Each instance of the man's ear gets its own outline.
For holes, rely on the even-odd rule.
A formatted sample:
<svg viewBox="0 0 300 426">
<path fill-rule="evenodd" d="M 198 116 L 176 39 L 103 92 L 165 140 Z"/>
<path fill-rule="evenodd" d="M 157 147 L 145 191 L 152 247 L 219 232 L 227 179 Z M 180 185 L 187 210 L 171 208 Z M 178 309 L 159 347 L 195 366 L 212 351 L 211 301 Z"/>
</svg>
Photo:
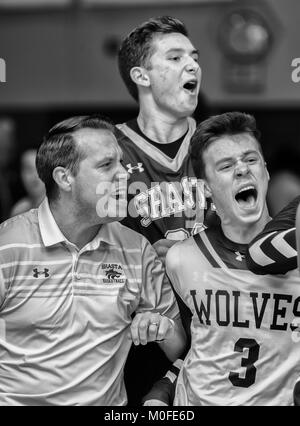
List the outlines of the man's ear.
<svg viewBox="0 0 300 426">
<path fill-rule="evenodd" d="M 52 175 L 54 180 L 61 190 L 66 192 L 70 192 L 72 188 L 72 178 L 70 174 L 69 170 L 63 167 L 59 166 L 54 169 Z"/>
<path fill-rule="evenodd" d="M 266 169 L 268 180 L 269 182 L 270 180 L 270 175 L 268 171 L 267 165 L 266 161 L 264 164 Z"/>
<path fill-rule="evenodd" d="M 130 74 L 131 78 L 135 84 L 140 85 L 138 86 L 149 87 L 150 85 L 150 80 L 146 69 L 142 67 L 134 67 L 130 70 Z"/>
<path fill-rule="evenodd" d="M 212 193 L 210 187 L 207 182 L 208 181 L 204 180 L 204 194 L 206 198 L 210 198 L 212 197 Z"/>
</svg>

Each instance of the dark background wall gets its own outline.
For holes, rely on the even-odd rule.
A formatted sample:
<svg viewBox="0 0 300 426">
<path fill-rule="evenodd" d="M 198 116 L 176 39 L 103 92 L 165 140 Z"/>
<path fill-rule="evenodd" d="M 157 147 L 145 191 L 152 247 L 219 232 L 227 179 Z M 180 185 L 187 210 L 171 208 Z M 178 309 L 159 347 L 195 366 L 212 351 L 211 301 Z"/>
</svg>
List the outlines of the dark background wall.
<svg viewBox="0 0 300 426">
<path fill-rule="evenodd" d="M 190 4 L 186 2 L 174 5 L 149 5 L 137 1 L 135 6 L 115 5 L 103 7 L 84 8 L 75 0 L 72 7 L 20 10 L 0 9 L 0 57 L 5 59 L 7 66 L 7 83 L 0 83 L 0 115 L 6 114 L 16 118 L 20 150 L 39 143 L 43 134 L 54 122 L 73 114 L 101 112 L 112 117 L 116 122 L 125 120 L 135 114 L 136 106 L 127 93 L 118 73 L 115 54 L 120 39 L 133 27 L 152 16 L 167 14 L 176 16 L 184 21 L 189 29 L 191 37 L 200 52 L 200 61 L 203 72 L 202 90 L 205 102 L 201 102 L 197 114 L 199 121 L 209 113 L 238 109 L 254 113 L 263 133 L 263 144 L 271 168 L 278 168 L 282 160 L 291 164 L 300 152 L 299 144 L 300 126 L 300 83 L 293 83 L 291 76 L 293 69 L 290 64 L 294 58 L 300 57 L 300 40 L 298 26 L 300 15 L 300 0 L 261 0 L 209 1 Z M 235 84 L 228 88 L 228 77 L 236 65 L 227 62 L 219 42 L 221 29 L 228 14 L 234 10 L 250 10 L 258 13 L 267 25 L 271 35 L 272 43 L 261 62 L 250 64 L 246 73 L 252 68 L 258 77 L 259 87 Z M 280 150 L 297 153 L 291 156 L 277 155 Z"/>
</svg>

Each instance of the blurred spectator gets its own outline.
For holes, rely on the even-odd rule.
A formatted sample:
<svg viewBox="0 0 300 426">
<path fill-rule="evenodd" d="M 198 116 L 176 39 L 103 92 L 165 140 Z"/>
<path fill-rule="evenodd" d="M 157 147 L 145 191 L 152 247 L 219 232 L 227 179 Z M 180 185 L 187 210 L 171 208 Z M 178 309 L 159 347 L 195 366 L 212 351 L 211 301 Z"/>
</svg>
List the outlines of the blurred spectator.
<svg viewBox="0 0 300 426">
<path fill-rule="evenodd" d="M 216 112 L 212 107 L 208 101 L 207 97 L 205 96 L 203 92 L 200 91 L 198 95 L 198 101 L 197 106 L 194 112 L 193 116 L 197 123 L 198 124 L 205 120 L 210 116 L 216 114 Z"/>
<path fill-rule="evenodd" d="M 300 161 L 300 148 L 295 140 L 294 140 L 288 138 L 281 142 L 280 145 L 273 149 L 267 160 L 269 170 L 271 178 L 269 185 L 267 200 L 271 218 L 275 215 L 300 194 L 300 171 L 299 167 Z"/>
<path fill-rule="evenodd" d="M 281 170 L 272 174 L 269 186 L 268 197 L 268 204 L 271 216 L 274 216 L 295 198 L 300 195 L 300 176 L 291 170 Z"/>
<path fill-rule="evenodd" d="M 39 178 L 37 172 L 35 163 L 37 151 L 34 149 L 30 149 L 25 151 L 22 155 L 21 160 L 21 179 L 27 194 L 27 196 L 18 201 L 14 206 L 11 212 L 11 216 L 15 216 L 19 214 L 23 213 L 31 209 L 36 208 L 40 205 L 43 200 L 45 196 L 45 187 L 43 182 Z"/>
<path fill-rule="evenodd" d="M 18 187 L 17 178 L 17 173 L 15 169 L 15 156 L 16 152 L 15 133 L 15 124 L 12 119 L 5 117 L 0 117 L 0 223 L 7 219 L 14 201 L 15 191 Z"/>
</svg>

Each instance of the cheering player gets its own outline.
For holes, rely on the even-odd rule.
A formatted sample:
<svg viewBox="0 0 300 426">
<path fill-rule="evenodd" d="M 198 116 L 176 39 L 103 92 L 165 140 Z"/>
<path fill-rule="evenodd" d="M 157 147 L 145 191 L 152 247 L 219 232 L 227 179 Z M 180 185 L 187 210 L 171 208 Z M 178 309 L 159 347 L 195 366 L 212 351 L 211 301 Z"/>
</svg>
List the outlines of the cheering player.
<svg viewBox="0 0 300 426">
<path fill-rule="evenodd" d="M 118 140 L 124 154 L 124 164 L 129 174 L 129 204 L 128 215 L 122 223 L 144 235 L 154 246 L 163 260 L 167 250 L 175 241 L 182 240 L 202 229 L 205 203 L 202 183 L 196 178 L 188 152 L 191 138 L 196 126 L 191 116 L 196 109 L 201 80 L 201 70 L 198 60 L 198 52 L 188 36 L 187 30 L 182 22 L 175 18 L 164 16 L 147 21 L 136 28 L 123 40 L 119 53 L 119 65 L 120 73 L 129 92 L 139 104 L 138 117 L 119 126 Z M 129 362 L 127 386 L 130 404 L 136 405 L 149 388 L 150 384 L 164 372 L 169 365 L 158 353 L 154 354 L 155 349 L 143 348 L 140 354 L 130 355 Z M 138 365 L 140 369 L 139 374 L 134 374 Z"/>
<path fill-rule="evenodd" d="M 265 199 L 267 191 L 269 177 L 264 161 L 254 118 L 243 113 L 228 113 L 208 119 L 200 125 L 192 138 L 191 151 L 194 168 L 198 176 L 204 178 L 206 195 L 212 198 L 221 220 L 220 228 L 211 228 L 173 246 L 167 254 L 167 271 L 176 290 L 193 314 L 191 327 L 192 345 L 180 371 L 175 394 L 175 405 L 293 405 L 293 389 L 300 371 L 297 326 L 294 318 L 300 316 L 300 290 L 298 274 L 291 272 L 284 276 L 270 276 L 258 277 L 248 270 L 245 260 L 246 246 L 264 227 L 269 220 Z"/>
</svg>

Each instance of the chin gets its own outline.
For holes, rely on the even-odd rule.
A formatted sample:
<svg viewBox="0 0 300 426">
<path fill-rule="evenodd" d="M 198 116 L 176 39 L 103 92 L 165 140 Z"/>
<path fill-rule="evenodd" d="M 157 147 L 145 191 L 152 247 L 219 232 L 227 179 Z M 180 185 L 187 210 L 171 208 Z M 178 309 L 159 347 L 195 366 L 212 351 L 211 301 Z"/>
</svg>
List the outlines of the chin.
<svg viewBox="0 0 300 426">
<path fill-rule="evenodd" d="M 181 111 L 177 113 L 177 117 L 180 119 L 185 118 L 192 116 L 192 115 L 194 112 L 196 108 L 196 105 L 195 107 L 184 109 L 186 110 L 181 110 Z"/>
<path fill-rule="evenodd" d="M 244 214 L 242 214 L 238 215 L 238 220 L 242 223 L 249 225 L 253 224 L 253 225 L 257 223 L 262 217 L 262 210 L 258 210 L 260 211 L 248 212 L 244 212 Z"/>
</svg>

